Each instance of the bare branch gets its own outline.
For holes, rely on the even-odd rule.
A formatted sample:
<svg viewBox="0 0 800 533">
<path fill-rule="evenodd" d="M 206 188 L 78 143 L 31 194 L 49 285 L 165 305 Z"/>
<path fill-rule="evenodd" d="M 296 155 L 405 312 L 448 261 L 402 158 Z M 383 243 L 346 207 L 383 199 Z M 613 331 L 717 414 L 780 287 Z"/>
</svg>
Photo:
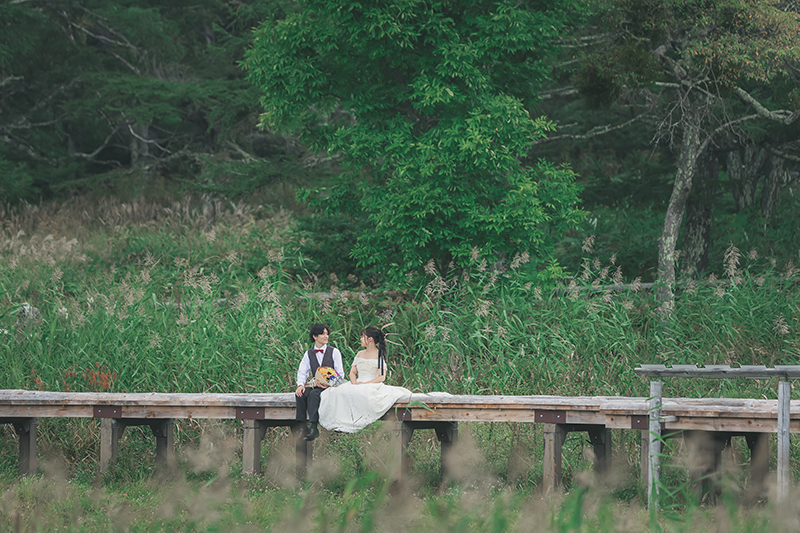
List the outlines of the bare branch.
<svg viewBox="0 0 800 533">
<path fill-rule="evenodd" d="M 599 126 L 591 129 L 587 133 L 578 135 L 567 134 L 544 138 L 533 142 L 531 146 L 543 144 L 559 140 L 564 140 L 569 139 L 573 140 L 582 139 L 588 139 L 612 132 L 626 127 L 648 115 L 647 113 L 643 113 L 623 123 L 616 125 L 612 125 L 608 124 L 603 126 Z"/>
<path fill-rule="evenodd" d="M 108 20 L 107 18 L 103 17 L 83 6 L 80 6 L 80 8 L 90 15 L 96 18 L 98 24 L 105 29 L 110 33 L 117 36 L 125 42 L 127 46 L 138 51 L 138 48 L 134 45 L 126 38 L 124 34 L 111 27 L 107 24 Z"/>
<path fill-rule="evenodd" d="M 147 144 L 152 144 L 154 145 L 163 151 L 167 153 L 171 153 L 170 150 L 163 147 L 153 140 L 146 139 L 135 133 L 130 123 L 127 124 L 128 129 L 132 136 L 141 141 Z"/>
<path fill-rule="evenodd" d="M 141 75 L 141 73 L 139 69 L 132 65 L 126 60 L 116 53 L 112 51 L 109 51 L 111 54 L 123 63 L 137 75 Z"/>
<path fill-rule="evenodd" d="M 760 115 L 765 118 L 788 126 L 800 117 L 800 109 L 794 112 L 791 112 L 787 110 L 770 111 L 765 107 L 754 97 L 739 87 L 735 87 L 735 91 L 742 101 L 753 106 Z"/>
<path fill-rule="evenodd" d="M 37 123 L 23 123 L 19 121 L 13 125 L 3 126 L 3 129 L 7 130 L 22 129 L 32 129 L 32 128 L 48 126 L 61 122 L 66 116 L 62 116 L 55 119 L 49 121 Z"/>
<path fill-rule="evenodd" d="M 102 35 L 96 34 L 81 26 L 76 23 L 69 21 L 69 24 L 73 27 L 89 35 L 94 38 L 107 43 L 129 48 L 138 51 L 138 49 L 133 45 L 127 42 L 124 42 L 111 39 Z"/>
<path fill-rule="evenodd" d="M 767 143 L 764 143 L 765 148 L 773 155 L 780 158 L 796 162 L 800 162 L 800 156 L 795 155 L 784 152 L 777 149 Z"/>
<path fill-rule="evenodd" d="M 541 93 L 537 94 L 540 100 L 546 100 L 568 96 L 578 94 L 579 90 L 573 87 L 568 87 L 556 90 Z"/>
<path fill-rule="evenodd" d="M 6 85 L 8 85 L 15 81 L 21 80 L 24 78 L 20 76 L 10 76 L 0 80 L 0 87 L 2 87 Z"/>
<path fill-rule="evenodd" d="M 12 145 L 17 149 L 25 152 L 34 159 L 45 162 L 53 166 L 57 166 L 57 162 L 53 159 L 45 157 L 39 154 L 32 148 L 28 145 L 16 139 L 13 139 L 7 135 L 0 136 L 0 141 Z"/>
<path fill-rule="evenodd" d="M 65 85 L 59 87 L 43 99 L 37 102 L 34 106 L 30 108 L 26 114 L 21 116 L 14 124 L 14 125 L 19 127 L 27 121 L 27 116 L 31 115 L 34 112 L 41 108 L 58 94 L 69 88 L 77 82 L 77 77 Z"/>
<path fill-rule="evenodd" d="M 702 153 L 711 143 L 716 135 L 738 124 L 751 120 L 762 118 L 760 114 L 752 114 L 729 121 L 717 128 L 709 134 L 698 150 L 698 153 Z"/>
<path fill-rule="evenodd" d="M 229 140 L 227 144 L 243 157 L 246 162 L 250 162 L 259 161 L 259 158 L 252 155 L 247 152 L 239 146 L 233 141 Z"/>
<path fill-rule="evenodd" d="M 119 130 L 119 126 L 117 126 L 107 137 L 103 143 L 96 150 L 91 153 L 86 153 L 74 152 L 73 155 L 80 158 L 87 159 L 94 159 L 98 153 L 108 146 L 109 143 L 112 138 Z"/>
<path fill-rule="evenodd" d="M 603 33 L 605 34 L 592 35 L 569 39 L 563 39 L 558 42 L 562 48 L 582 48 L 594 45 L 598 42 L 609 39 L 612 35 L 609 33 Z"/>
</svg>

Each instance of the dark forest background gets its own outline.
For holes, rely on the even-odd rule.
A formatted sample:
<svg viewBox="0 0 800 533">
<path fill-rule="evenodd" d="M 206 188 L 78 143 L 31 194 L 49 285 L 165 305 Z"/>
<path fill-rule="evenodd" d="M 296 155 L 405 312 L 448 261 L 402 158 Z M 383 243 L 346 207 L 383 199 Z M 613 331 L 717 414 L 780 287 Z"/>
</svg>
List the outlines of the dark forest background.
<svg viewBox="0 0 800 533">
<path fill-rule="evenodd" d="M 480 255 L 501 268 L 530 249 L 532 273 L 578 273 L 582 246 L 591 241 L 599 258 L 623 264 L 625 278 L 672 283 L 676 277 L 720 273 L 730 244 L 771 258 L 781 265 L 800 260 L 797 224 L 800 157 L 799 6 L 796 2 L 695 1 L 495 2 L 379 2 L 367 4 L 278 0 L 116 1 L 12 0 L 0 4 L 0 197 L 8 213 L 27 204 L 62 202 L 77 196 L 163 202 L 190 197 L 213 225 L 216 212 L 240 201 L 290 211 L 311 268 L 386 282 L 434 259 L 440 268 Z M 464 146 L 482 115 L 500 119 L 518 107 L 535 122 L 511 124 L 506 136 Z M 492 214 L 448 235 L 448 229 L 470 215 L 456 210 L 449 220 L 448 194 Z M 435 135 L 439 161 L 427 168 L 412 151 L 389 149 L 394 141 L 419 147 Z M 535 196 L 539 218 L 525 218 L 523 204 Z M 489 156 L 502 147 L 508 157 L 496 166 Z M 507 195 L 510 190 L 524 196 L 517 206 Z M 382 219 L 368 208 L 381 200 Z M 399 174 L 422 176 L 396 184 Z M 441 232 L 425 236 L 441 220 Z M 542 193 L 547 182 L 560 186 Z M 458 159 L 469 148 L 472 159 Z M 351 136 L 333 139 L 342 130 Z"/>
</svg>

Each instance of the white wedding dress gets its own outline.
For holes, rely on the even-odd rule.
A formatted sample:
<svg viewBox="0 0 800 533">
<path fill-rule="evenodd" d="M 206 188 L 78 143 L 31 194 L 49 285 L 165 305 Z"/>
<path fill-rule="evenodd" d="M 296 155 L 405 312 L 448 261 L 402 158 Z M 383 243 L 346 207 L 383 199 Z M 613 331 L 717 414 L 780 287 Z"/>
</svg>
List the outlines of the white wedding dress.
<svg viewBox="0 0 800 533">
<path fill-rule="evenodd" d="M 381 418 L 399 399 L 411 397 L 411 391 L 402 387 L 392 386 L 381 383 L 354 384 L 350 382 L 346 382 L 338 386 L 327 389 L 322 392 L 319 410 L 319 422 L 325 429 L 342 432 L 352 433 L 362 429 L 373 422 Z M 359 381 L 369 381 L 379 376 L 378 363 L 377 359 L 365 359 L 357 356 L 354 360 L 354 364 L 357 368 Z"/>
</svg>

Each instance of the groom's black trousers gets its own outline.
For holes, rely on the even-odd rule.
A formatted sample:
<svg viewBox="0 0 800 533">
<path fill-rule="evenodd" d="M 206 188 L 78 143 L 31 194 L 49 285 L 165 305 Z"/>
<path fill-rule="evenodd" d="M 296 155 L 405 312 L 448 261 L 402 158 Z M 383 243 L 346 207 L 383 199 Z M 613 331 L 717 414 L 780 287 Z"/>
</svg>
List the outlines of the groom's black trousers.
<svg viewBox="0 0 800 533">
<path fill-rule="evenodd" d="M 302 422 L 307 420 L 315 423 L 319 421 L 319 416 L 318 412 L 320 403 L 320 396 L 324 389 L 320 387 L 306 387 L 302 396 L 296 397 L 296 420 Z M 306 418 L 306 412 L 308 415 Z"/>
</svg>

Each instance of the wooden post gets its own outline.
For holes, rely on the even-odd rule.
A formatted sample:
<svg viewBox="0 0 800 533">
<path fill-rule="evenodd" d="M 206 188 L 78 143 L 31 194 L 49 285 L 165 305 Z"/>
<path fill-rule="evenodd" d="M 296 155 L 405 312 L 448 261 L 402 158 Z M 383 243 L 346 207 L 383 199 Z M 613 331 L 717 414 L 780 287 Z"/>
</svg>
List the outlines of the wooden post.
<svg viewBox="0 0 800 533">
<path fill-rule="evenodd" d="M 660 474 L 661 432 L 662 383 L 660 380 L 658 381 L 651 381 L 650 386 L 649 413 L 649 450 L 648 473 L 648 508 L 658 510 L 658 486 Z"/>
<path fill-rule="evenodd" d="M 612 441 L 611 430 L 603 426 L 588 426 L 587 430 L 589 435 L 590 441 L 593 447 L 593 451 L 595 455 L 595 460 L 594 469 L 597 474 L 605 474 L 610 470 L 612 458 Z"/>
<path fill-rule="evenodd" d="M 769 446 L 769 434 L 765 433 L 747 433 L 745 437 L 750 453 L 750 468 L 751 484 L 750 493 L 752 497 L 757 498 L 761 496 L 764 490 L 768 472 L 770 455 Z"/>
<path fill-rule="evenodd" d="M 243 422 L 243 459 L 242 474 L 261 474 L 261 443 L 266 434 L 267 425 L 261 420 L 245 419 Z"/>
<path fill-rule="evenodd" d="M 561 477 L 562 455 L 562 449 L 567 433 L 567 429 L 561 424 L 557 424 L 543 423 L 544 435 L 543 487 L 545 492 L 550 492 L 560 485 Z"/>
<path fill-rule="evenodd" d="M 305 479 L 307 474 L 307 467 L 311 464 L 313 453 L 313 441 L 305 441 L 304 437 L 307 431 L 307 427 L 305 422 L 297 422 L 291 426 L 293 435 L 295 439 L 296 448 L 296 475 L 299 480 Z"/>
<path fill-rule="evenodd" d="M 777 433 L 778 449 L 777 465 L 778 493 L 778 500 L 784 502 L 788 500 L 791 476 L 790 459 L 790 408 L 791 386 L 789 381 L 779 381 L 778 386 L 778 429 Z"/>
<path fill-rule="evenodd" d="M 408 448 L 415 429 L 411 424 L 400 420 L 389 421 L 392 425 L 391 432 L 393 445 L 392 448 L 392 454 L 391 477 L 393 481 L 399 481 L 407 477 L 410 472 L 411 467 L 408 452 Z"/>
<path fill-rule="evenodd" d="M 403 433 L 403 425 L 401 420 L 389 420 L 385 422 L 385 426 L 389 431 L 391 447 L 390 448 L 390 454 L 388 461 L 389 477 L 394 482 L 400 481 L 404 476 L 402 469 L 402 456 L 404 452 L 402 439 Z"/>
<path fill-rule="evenodd" d="M 37 441 L 37 432 L 38 420 L 35 418 L 26 418 L 13 422 L 15 430 L 19 437 L 19 472 L 20 476 L 32 475 L 36 473 L 37 465 L 36 449 Z"/>
<path fill-rule="evenodd" d="M 151 431 L 156 438 L 156 463 L 162 465 L 170 464 L 174 458 L 174 419 L 158 419 L 149 424 Z"/>
<path fill-rule="evenodd" d="M 458 431 L 458 422 L 443 422 L 434 426 L 440 445 L 440 464 L 442 479 L 448 478 L 449 469 L 452 459 L 452 452 L 453 444 L 457 441 Z"/>
<path fill-rule="evenodd" d="M 101 425 L 100 462 L 99 469 L 100 473 L 108 471 L 111 461 L 117 457 L 118 453 L 118 441 L 127 426 L 117 423 L 117 419 L 107 418 L 101 418 Z"/>
<path fill-rule="evenodd" d="M 721 492 L 719 481 L 722 452 L 731 442 L 731 433 L 699 430 L 684 430 L 682 434 L 686 445 L 689 465 L 689 476 L 690 484 L 698 499 L 715 503 Z"/>
<path fill-rule="evenodd" d="M 650 441 L 649 434 L 649 430 L 642 429 L 640 433 L 640 481 L 643 486 L 647 486 L 649 479 L 649 447 Z"/>
<path fill-rule="evenodd" d="M 146 425 L 150 427 L 151 431 L 156 438 L 156 462 L 160 464 L 168 463 L 173 460 L 174 444 L 174 419 L 150 419 L 132 418 L 128 419 L 118 418 L 101 418 L 100 468 L 100 472 L 108 471 L 110 464 L 118 455 L 118 447 L 120 438 L 128 426 L 141 426 Z"/>
</svg>

